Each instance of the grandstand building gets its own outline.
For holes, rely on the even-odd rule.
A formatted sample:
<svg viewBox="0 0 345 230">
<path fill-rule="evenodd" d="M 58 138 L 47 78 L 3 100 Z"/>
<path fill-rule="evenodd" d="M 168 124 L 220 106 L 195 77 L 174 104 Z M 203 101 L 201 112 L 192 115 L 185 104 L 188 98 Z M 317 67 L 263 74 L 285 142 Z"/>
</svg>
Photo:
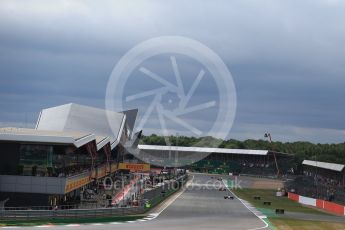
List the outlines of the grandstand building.
<svg viewBox="0 0 345 230">
<path fill-rule="evenodd" d="M 294 181 L 287 184 L 288 189 L 299 195 L 327 201 L 333 201 L 340 204 L 345 204 L 345 165 L 339 164 L 316 161 L 309 160 L 305 160 L 302 162 L 303 170 L 303 175 L 299 175 Z"/>
<path fill-rule="evenodd" d="M 214 173 L 236 173 L 262 175 L 270 175 L 285 174 L 292 170 L 292 163 L 294 158 L 288 154 L 264 150 L 234 149 L 217 148 L 195 147 L 167 146 L 147 145 L 138 145 L 138 152 L 133 154 L 136 159 L 140 159 L 153 165 L 163 165 L 169 167 L 173 167 L 184 166 L 194 171 Z"/>
</svg>

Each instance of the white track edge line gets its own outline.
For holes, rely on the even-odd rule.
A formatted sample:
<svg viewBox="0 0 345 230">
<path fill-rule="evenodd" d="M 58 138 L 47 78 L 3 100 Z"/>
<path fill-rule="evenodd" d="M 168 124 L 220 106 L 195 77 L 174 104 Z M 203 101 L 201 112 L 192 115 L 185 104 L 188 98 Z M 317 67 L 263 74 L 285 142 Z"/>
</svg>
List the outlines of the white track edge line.
<svg viewBox="0 0 345 230">
<path fill-rule="evenodd" d="M 255 213 L 248 207 L 247 206 L 242 200 L 243 199 L 241 199 L 228 188 L 227 183 L 226 185 L 223 179 L 222 181 L 223 183 L 229 192 L 232 192 L 230 193 L 234 195 L 233 196 L 237 198 L 245 207 L 259 219 L 265 224 L 265 226 L 257 228 L 249 229 L 247 230 L 257 230 L 264 229 L 268 227 L 269 227 L 268 223 L 262 218 Z"/>
</svg>

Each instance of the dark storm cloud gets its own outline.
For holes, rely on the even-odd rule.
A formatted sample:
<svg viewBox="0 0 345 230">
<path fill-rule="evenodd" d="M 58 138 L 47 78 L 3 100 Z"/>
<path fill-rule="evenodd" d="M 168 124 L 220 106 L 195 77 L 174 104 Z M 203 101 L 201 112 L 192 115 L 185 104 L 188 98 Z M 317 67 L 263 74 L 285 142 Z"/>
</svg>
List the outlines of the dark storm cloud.
<svg viewBox="0 0 345 230">
<path fill-rule="evenodd" d="M 17 123 L 21 125 L 27 123 L 33 124 L 40 109 L 65 103 L 75 102 L 104 108 L 104 99 L 107 82 L 113 67 L 123 54 L 139 42 L 153 37 L 165 35 L 180 35 L 198 40 L 213 49 L 224 61 L 232 73 L 236 85 L 238 100 L 238 109 L 233 131 L 228 136 L 234 138 L 262 138 L 262 132 L 271 131 L 279 140 L 308 140 L 316 142 L 338 142 L 344 140 L 345 94 L 345 27 L 343 26 L 345 5 L 344 1 L 194 1 L 163 2 L 159 1 L 98 1 L 0 1 L 0 104 L 0 120 L 2 125 Z M 203 102 L 215 95 L 214 90 L 206 85 L 200 85 L 199 91 L 195 98 L 196 103 Z M 198 66 L 186 63 L 183 72 L 187 89 L 194 79 Z M 170 76 L 172 71 L 162 64 L 166 60 L 162 59 L 150 65 L 165 76 Z M 210 121 L 204 115 L 187 118 L 191 124 L 208 126 Z M 156 130 L 160 125 L 153 119 L 147 123 L 148 132 Z M 138 80 L 130 90 L 134 92 L 147 82 Z M 174 127 L 181 133 L 180 127 Z"/>
</svg>

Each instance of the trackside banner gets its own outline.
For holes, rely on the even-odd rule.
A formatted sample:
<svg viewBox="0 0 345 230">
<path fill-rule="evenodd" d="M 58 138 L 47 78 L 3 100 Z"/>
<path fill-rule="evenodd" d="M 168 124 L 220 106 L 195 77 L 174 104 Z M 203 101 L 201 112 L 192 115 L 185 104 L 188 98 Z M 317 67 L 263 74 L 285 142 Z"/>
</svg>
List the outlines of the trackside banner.
<svg viewBox="0 0 345 230">
<path fill-rule="evenodd" d="M 119 163 L 119 165 L 118 169 L 120 169 L 129 170 L 133 172 L 138 171 L 150 171 L 150 164 L 141 164 L 125 163 Z"/>
</svg>

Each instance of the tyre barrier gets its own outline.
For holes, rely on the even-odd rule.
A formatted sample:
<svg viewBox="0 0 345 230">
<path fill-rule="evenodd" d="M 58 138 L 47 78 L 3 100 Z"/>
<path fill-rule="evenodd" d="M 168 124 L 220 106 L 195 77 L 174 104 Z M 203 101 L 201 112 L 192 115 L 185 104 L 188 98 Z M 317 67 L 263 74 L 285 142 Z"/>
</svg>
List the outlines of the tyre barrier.
<svg viewBox="0 0 345 230">
<path fill-rule="evenodd" d="M 271 206 L 271 203 L 273 203 L 269 201 L 265 201 L 264 203 L 263 201 L 263 205 Z"/>
<path fill-rule="evenodd" d="M 275 212 L 277 214 L 284 214 L 285 212 L 285 210 L 283 209 L 276 209 Z"/>
</svg>

